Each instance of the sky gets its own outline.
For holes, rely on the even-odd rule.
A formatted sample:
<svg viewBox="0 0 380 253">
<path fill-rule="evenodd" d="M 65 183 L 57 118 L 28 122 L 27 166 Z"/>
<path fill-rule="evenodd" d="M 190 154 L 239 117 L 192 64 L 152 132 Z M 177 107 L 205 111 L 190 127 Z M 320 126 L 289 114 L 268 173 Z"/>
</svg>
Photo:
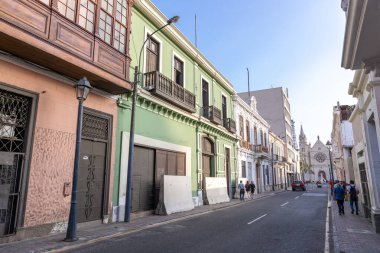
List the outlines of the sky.
<svg viewBox="0 0 380 253">
<path fill-rule="evenodd" d="M 168 18 L 178 14 L 181 18 L 175 26 L 191 41 L 195 44 L 195 14 L 197 18 L 197 46 L 200 51 L 234 86 L 236 92 L 244 92 L 248 90 L 247 79 L 247 66 L 250 72 L 250 90 L 266 89 L 273 87 L 281 87 L 288 88 L 292 117 L 295 121 L 297 142 L 301 124 L 309 142 L 313 145 L 319 135 L 324 144 L 331 137 L 333 108 L 338 103 L 351 105 L 356 104 L 356 99 L 348 95 L 348 85 L 352 80 L 355 72 L 341 68 L 341 62 L 345 25 L 345 15 L 341 8 L 339 0 L 320 0 L 316 1 L 302 0 L 237 0 L 233 1 L 221 0 L 151 0 Z"/>
</svg>

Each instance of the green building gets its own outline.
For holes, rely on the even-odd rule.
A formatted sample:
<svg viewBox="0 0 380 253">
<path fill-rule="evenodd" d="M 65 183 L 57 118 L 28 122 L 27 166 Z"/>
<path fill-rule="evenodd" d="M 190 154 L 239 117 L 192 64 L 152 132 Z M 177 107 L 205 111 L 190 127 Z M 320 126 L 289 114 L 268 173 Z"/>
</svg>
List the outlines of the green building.
<svg viewBox="0 0 380 253">
<path fill-rule="evenodd" d="M 152 211 L 156 208 L 159 196 L 161 175 L 185 176 L 191 178 L 191 193 L 194 206 L 212 203 L 204 195 L 206 188 L 204 178 L 219 178 L 218 183 L 222 182 L 226 196 L 233 196 L 236 183 L 236 129 L 233 117 L 233 103 L 232 98 L 235 92 L 231 84 L 195 47 L 177 28 L 171 25 L 154 34 L 141 49 L 147 36 L 166 24 L 167 19 L 150 1 L 136 0 L 132 9 L 130 46 L 131 66 L 137 66 L 140 51 L 142 48 L 140 84 L 136 107 L 134 160 L 132 178 L 132 212 Z M 130 123 L 132 94 L 124 94 L 119 101 L 113 195 L 113 221 L 123 220 L 125 205 Z M 133 70 L 131 69 L 131 80 L 133 80 Z"/>
</svg>

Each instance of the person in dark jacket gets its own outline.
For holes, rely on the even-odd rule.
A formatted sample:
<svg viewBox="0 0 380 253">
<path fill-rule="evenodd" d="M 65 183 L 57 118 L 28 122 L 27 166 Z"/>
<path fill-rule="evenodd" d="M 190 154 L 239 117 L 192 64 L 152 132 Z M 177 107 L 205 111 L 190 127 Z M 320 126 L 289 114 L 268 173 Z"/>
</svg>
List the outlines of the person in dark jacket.
<svg viewBox="0 0 380 253">
<path fill-rule="evenodd" d="M 339 211 L 339 215 L 344 215 L 344 205 L 345 191 L 343 187 L 343 181 L 336 185 L 336 187 L 334 189 L 335 199 L 336 199 Z"/>
<path fill-rule="evenodd" d="M 357 215 L 359 215 L 358 206 L 358 195 L 359 191 L 355 184 L 353 180 L 351 180 L 350 183 L 349 191 L 349 195 L 350 203 L 351 213 L 354 214 L 354 206 L 355 204 L 356 214 Z"/>
</svg>

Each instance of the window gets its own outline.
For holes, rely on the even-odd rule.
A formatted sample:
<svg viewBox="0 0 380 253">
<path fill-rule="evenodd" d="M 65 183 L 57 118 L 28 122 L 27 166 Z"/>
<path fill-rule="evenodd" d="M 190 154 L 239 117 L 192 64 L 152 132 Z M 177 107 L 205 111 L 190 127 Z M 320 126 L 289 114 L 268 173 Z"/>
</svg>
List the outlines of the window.
<svg viewBox="0 0 380 253">
<path fill-rule="evenodd" d="M 223 94 L 222 96 L 222 113 L 223 121 L 225 122 L 227 118 L 227 103 L 226 98 Z"/>
<path fill-rule="evenodd" d="M 184 63 L 176 57 L 174 57 L 174 79 L 175 83 L 183 87 L 184 69 Z"/>
<path fill-rule="evenodd" d="M 127 4 L 127 0 L 117 0 L 116 3 L 116 18 L 114 30 L 114 48 L 123 53 L 125 52 L 126 33 L 127 27 L 127 9 L 128 5 Z"/>
<path fill-rule="evenodd" d="M 264 145 L 266 148 L 267 144 L 267 136 L 265 132 L 264 134 Z"/>
<path fill-rule="evenodd" d="M 241 138 L 244 140 L 244 123 L 243 118 L 240 114 L 239 116 L 239 120 L 240 134 Z"/>
<path fill-rule="evenodd" d="M 250 141 L 250 128 L 249 121 L 246 121 L 246 138 L 249 143 Z"/>
<path fill-rule="evenodd" d="M 260 142 L 261 140 L 260 144 L 263 145 L 264 144 L 263 139 L 263 132 L 264 131 L 260 130 Z"/>
<path fill-rule="evenodd" d="M 246 170 L 245 161 L 241 161 L 241 166 L 242 174 L 242 178 L 246 178 Z"/>
<path fill-rule="evenodd" d="M 208 110 L 209 105 L 209 101 L 208 86 L 208 82 L 203 79 L 202 80 L 202 94 L 203 112 L 203 116 L 207 118 L 209 118 L 209 108 Z"/>
<path fill-rule="evenodd" d="M 76 21 L 75 20 L 76 0 L 58 0 L 58 12 L 67 18 L 72 21 Z"/>
<path fill-rule="evenodd" d="M 147 47 L 146 56 L 146 72 L 158 71 L 159 69 L 159 43 L 152 38 L 150 38 L 147 42 L 147 44 L 146 49 Z"/>
<path fill-rule="evenodd" d="M 257 139 L 257 129 L 255 125 L 254 128 L 254 144 L 257 145 L 258 144 Z"/>
<path fill-rule="evenodd" d="M 92 33 L 93 33 L 94 29 L 95 6 L 96 5 L 92 2 L 88 0 L 81 0 L 80 3 L 79 19 L 78 22 L 80 26 L 84 28 L 88 31 Z"/>
<path fill-rule="evenodd" d="M 102 10 L 100 11 L 99 30 L 99 37 L 104 41 L 109 44 L 111 44 L 112 28 L 112 17 L 104 11 Z"/>
</svg>

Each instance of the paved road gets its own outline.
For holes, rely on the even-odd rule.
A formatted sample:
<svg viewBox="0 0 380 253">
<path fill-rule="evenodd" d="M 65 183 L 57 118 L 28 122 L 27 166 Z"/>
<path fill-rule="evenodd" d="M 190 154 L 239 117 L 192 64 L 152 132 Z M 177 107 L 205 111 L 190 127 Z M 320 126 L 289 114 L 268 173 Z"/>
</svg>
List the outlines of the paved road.
<svg viewBox="0 0 380 253">
<path fill-rule="evenodd" d="M 306 192 L 286 192 L 263 199 L 247 203 L 193 218 L 172 223 L 149 229 L 123 237 L 112 239 L 75 250 L 70 252 L 112 253 L 117 252 L 163 252 L 167 253 L 174 252 L 251 252 L 324 252 L 327 199 L 327 188 L 318 188 L 312 187 Z"/>
</svg>

